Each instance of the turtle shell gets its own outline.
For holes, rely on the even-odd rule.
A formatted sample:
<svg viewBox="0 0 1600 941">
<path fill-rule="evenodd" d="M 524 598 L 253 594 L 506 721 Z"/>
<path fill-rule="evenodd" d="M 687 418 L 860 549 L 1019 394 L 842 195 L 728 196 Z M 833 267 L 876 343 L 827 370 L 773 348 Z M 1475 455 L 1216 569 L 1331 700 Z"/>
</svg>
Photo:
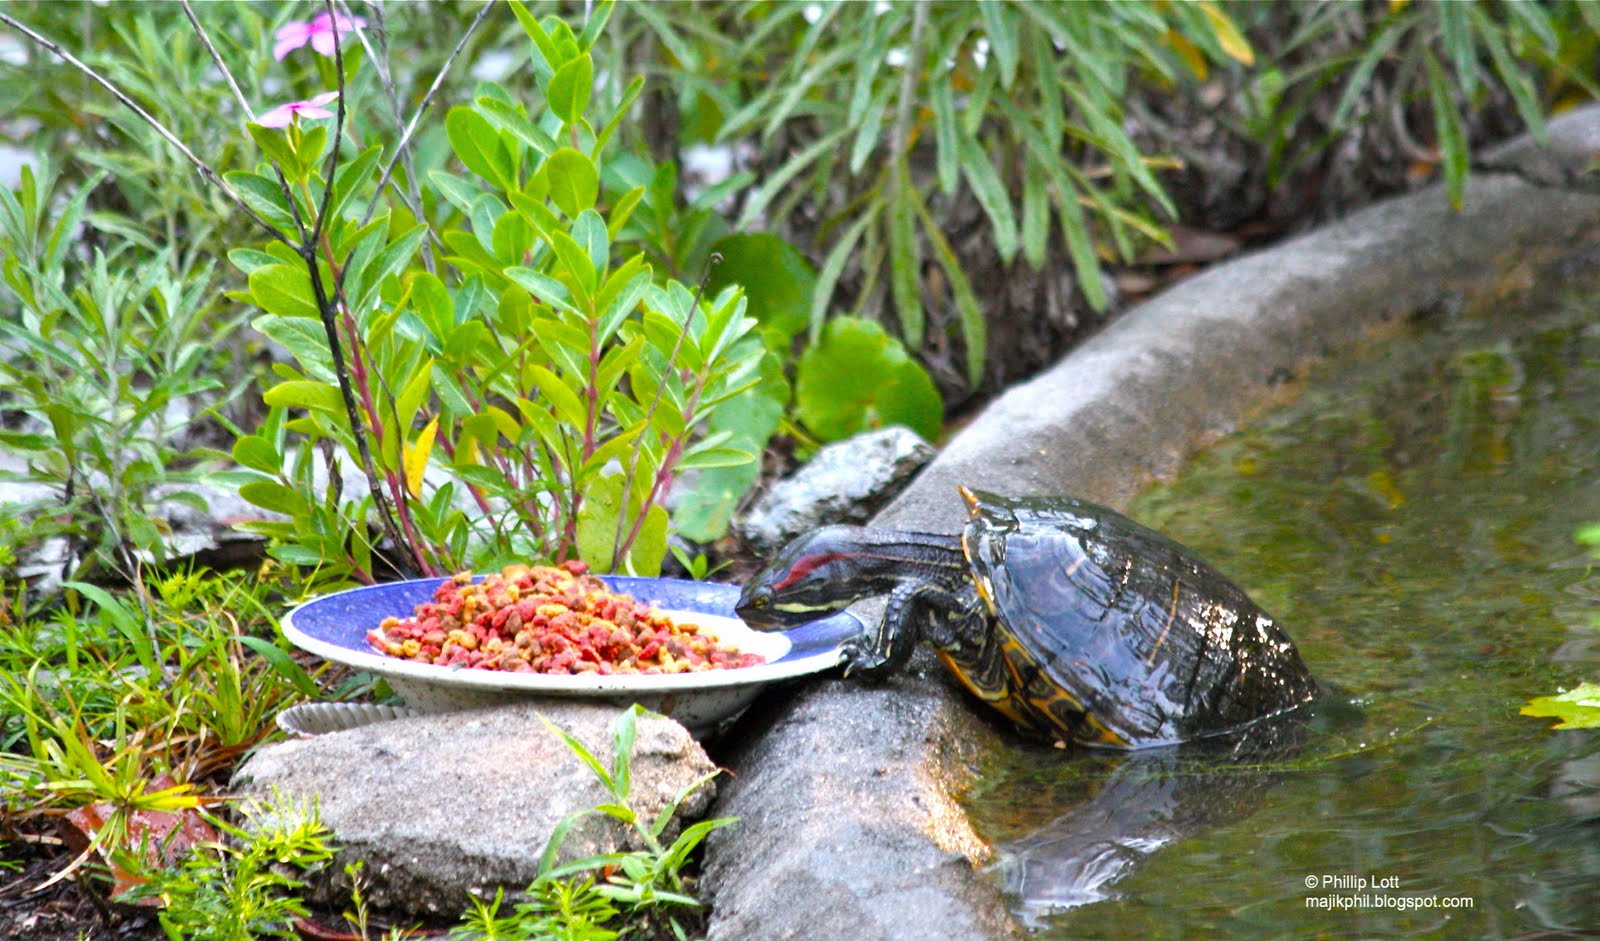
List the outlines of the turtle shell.
<svg viewBox="0 0 1600 941">
<path fill-rule="evenodd" d="M 975 493 L 962 542 L 978 591 L 993 615 L 996 646 L 1005 668 L 1008 706 L 1036 728 L 1058 738 L 1123 747 L 1165 744 L 1226 732 L 1305 704 L 1318 690 L 1289 636 L 1238 587 L 1187 549 L 1108 508 L 1068 498 L 1028 501 Z"/>
</svg>

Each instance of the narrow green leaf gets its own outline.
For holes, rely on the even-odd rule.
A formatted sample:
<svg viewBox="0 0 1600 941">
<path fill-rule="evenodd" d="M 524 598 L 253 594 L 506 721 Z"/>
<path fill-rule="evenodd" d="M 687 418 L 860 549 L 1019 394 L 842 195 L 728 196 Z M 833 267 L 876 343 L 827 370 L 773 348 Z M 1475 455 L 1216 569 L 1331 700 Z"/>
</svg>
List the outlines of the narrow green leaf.
<svg viewBox="0 0 1600 941">
<path fill-rule="evenodd" d="M 877 206 L 869 206 L 862 213 L 842 234 L 829 252 L 819 273 L 813 291 L 808 323 L 808 343 L 815 344 L 820 337 L 835 287 L 846 265 L 854 255 L 855 247 L 868 227 L 877 217 Z"/>
<path fill-rule="evenodd" d="M 953 195 L 959 182 L 960 162 L 960 152 L 958 138 L 959 124 L 955 111 L 951 76 L 948 71 L 932 81 L 931 96 L 936 146 L 936 167 L 941 192 L 947 195 Z"/>
<path fill-rule="evenodd" d="M 1459 210 L 1464 200 L 1466 179 L 1469 167 L 1470 153 L 1460 115 L 1454 103 L 1450 87 L 1443 70 L 1431 51 L 1424 50 L 1424 61 L 1428 76 L 1429 94 L 1442 159 L 1447 190 L 1452 207 Z"/>
<path fill-rule="evenodd" d="M 917 209 L 936 259 L 946 274 L 961 322 L 968 381 L 972 386 L 977 386 L 983 376 L 987 346 L 987 324 L 968 279 L 953 249 L 933 218 L 920 194 L 913 190 Z"/>
<path fill-rule="evenodd" d="M 1019 246 L 1015 214 L 1007 191 L 999 176 L 991 159 L 974 138 L 964 137 L 960 140 L 961 166 L 964 175 L 990 220 L 993 229 L 996 248 L 1002 260 L 1009 264 L 1014 257 Z"/>
<path fill-rule="evenodd" d="M 1031 161 L 1024 167 L 1023 192 L 1023 205 L 1021 231 L 1022 249 L 1024 257 L 1034 270 L 1042 270 L 1047 257 L 1049 226 L 1051 219 L 1045 170 Z"/>
<path fill-rule="evenodd" d="M 897 172 L 899 183 L 889 207 L 890 283 L 901 332 L 907 345 L 916 350 L 922 345 L 926 318 L 920 294 L 921 268 L 916 236 L 914 198 L 909 194 L 910 185 L 909 173 L 902 162 Z"/>
<path fill-rule="evenodd" d="M 1000 82 L 1003 89 L 1010 90 L 1015 81 L 1019 59 L 1018 40 L 1015 23 L 999 0 L 978 0 L 978 6 L 990 47 L 1000 70 Z"/>
<path fill-rule="evenodd" d="M 1438 17 L 1444 50 L 1452 62 L 1456 78 L 1465 99 L 1472 100 L 1476 95 L 1479 83 L 1476 46 L 1469 20 L 1469 12 L 1472 4 L 1445 2 L 1430 5 Z"/>
</svg>

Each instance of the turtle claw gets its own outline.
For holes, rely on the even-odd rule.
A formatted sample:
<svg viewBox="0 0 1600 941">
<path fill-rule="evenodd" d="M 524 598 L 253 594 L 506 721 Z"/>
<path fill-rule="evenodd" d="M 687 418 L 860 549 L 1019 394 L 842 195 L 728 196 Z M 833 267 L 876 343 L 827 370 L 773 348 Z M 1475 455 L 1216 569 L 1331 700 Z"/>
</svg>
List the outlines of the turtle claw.
<svg viewBox="0 0 1600 941">
<path fill-rule="evenodd" d="M 846 642 L 840 648 L 843 671 L 842 675 L 847 678 L 853 677 L 871 682 L 881 681 L 894 671 L 888 659 L 865 645 L 855 642 Z"/>
</svg>

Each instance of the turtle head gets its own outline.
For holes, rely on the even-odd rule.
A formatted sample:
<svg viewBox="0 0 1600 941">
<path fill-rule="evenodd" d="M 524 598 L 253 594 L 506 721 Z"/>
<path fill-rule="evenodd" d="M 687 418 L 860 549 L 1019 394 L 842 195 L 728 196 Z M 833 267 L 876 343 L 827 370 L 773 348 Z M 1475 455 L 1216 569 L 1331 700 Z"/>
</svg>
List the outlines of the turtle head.
<svg viewBox="0 0 1600 941">
<path fill-rule="evenodd" d="M 861 598 L 885 593 L 907 574 L 905 555 L 889 550 L 904 543 L 903 534 L 848 526 L 826 526 L 790 541 L 761 571 L 746 583 L 735 609 L 738 616 L 756 630 L 778 630 L 795 626 L 842 610 Z"/>
</svg>

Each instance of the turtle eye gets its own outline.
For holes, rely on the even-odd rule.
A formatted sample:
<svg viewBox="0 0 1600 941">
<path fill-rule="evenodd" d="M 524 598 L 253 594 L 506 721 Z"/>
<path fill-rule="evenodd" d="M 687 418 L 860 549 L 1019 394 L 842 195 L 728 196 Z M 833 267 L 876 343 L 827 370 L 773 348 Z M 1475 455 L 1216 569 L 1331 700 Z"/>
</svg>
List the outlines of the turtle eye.
<svg viewBox="0 0 1600 941">
<path fill-rule="evenodd" d="M 772 594 L 770 590 L 762 590 L 755 595 L 750 601 L 750 605 L 757 609 L 763 609 L 769 606 L 772 601 Z"/>
</svg>

